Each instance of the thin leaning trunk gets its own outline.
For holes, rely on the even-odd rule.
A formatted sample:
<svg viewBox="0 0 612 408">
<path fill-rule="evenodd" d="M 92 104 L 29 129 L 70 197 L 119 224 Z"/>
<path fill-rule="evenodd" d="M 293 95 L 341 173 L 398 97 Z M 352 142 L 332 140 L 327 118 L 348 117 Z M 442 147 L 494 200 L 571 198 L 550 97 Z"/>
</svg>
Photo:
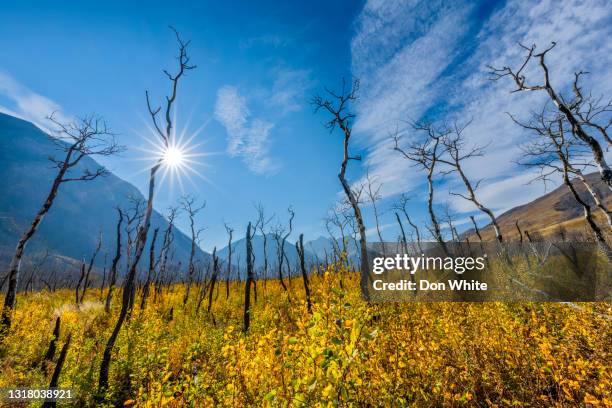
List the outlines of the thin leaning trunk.
<svg viewBox="0 0 612 408">
<path fill-rule="evenodd" d="M 133 258 L 124 284 L 122 300 L 122 306 L 116 324 L 104 350 L 103 357 L 100 368 L 99 379 L 99 393 L 103 394 L 108 387 L 108 380 L 111 356 L 114 346 L 122 326 L 128 314 L 135 281 L 138 263 L 141 257 L 146 243 L 153 207 L 153 203 L 155 187 L 155 175 L 161 164 L 159 161 L 150 171 L 149 183 L 148 200 L 143 223 L 138 232 L 137 240 Z"/>
<path fill-rule="evenodd" d="M 24 233 L 19 240 L 9 266 L 7 278 L 8 282 L 8 286 L 4 301 L 2 312 L 2 319 L 0 329 L 0 339 L 1 341 L 12 325 L 12 313 L 15 307 L 16 296 L 21 263 L 26 246 L 29 241 L 36 232 L 43 219 L 50 209 L 56 197 L 63 178 L 68 168 L 67 163 L 73 150 L 69 150 L 64 166 L 60 170 L 53 183 L 50 191 L 44 203 L 37 213 L 33 221 L 28 229 Z"/>
</svg>

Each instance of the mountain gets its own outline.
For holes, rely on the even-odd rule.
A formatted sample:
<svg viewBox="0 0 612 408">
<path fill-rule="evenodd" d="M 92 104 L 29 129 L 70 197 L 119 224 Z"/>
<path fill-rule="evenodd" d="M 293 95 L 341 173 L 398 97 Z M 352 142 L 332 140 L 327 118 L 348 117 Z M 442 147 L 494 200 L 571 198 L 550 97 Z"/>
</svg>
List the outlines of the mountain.
<svg viewBox="0 0 612 408">
<path fill-rule="evenodd" d="M 246 238 L 242 238 L 232 243 L 232 264 L 235 274 L 238 269 L 238 261 L 240 265 L 241 276 L 244 277 L 244 273 L 246 266 Z M 276 276 L 276 266 L 278 263 L 278 256 L 277 243 L 272 234 L 266 234 L 266 247 L 269 270 L 268 276 Z M 283 262 L 286 268 L 288 260 L 293 275 L 299 273 L 297 267 L 299 259 L 295 243 L 287 239 L 284 248 L 286 258 Z M 264 267 L 264 239 L 263 235 L 255 235 L 252 240 L 253 252 L 255 256 L 254 266 L 256 270 Z M 308 243 L 304 243 L 305 249 L 305 261 L 306 265 L 315 262 L 316 258 L 314 254 L 309 250 Z M 229 245 L 216 252 L 219 258 L 226 262 L 229 255 Z"/>
<path fill-rule="evenodd" d="M 30 241 L 26 250 L 27 256 L 46 250 L 58 257 L 66 257 L 78 260 L 90 257 L 95 248 L 99 233 L 103 235 L 103 248 L 95 263 L 100 267 L 104 261 L 104 253 L 108 252 L 108 262 L 112 257 L 115 247 L 117 215 L 115 207 L 129 208 L 128 197 L 144 198 L 136 187 L 113 174 L 87 182 L 72 182 L 62 184 L 54 204 L 42 223 L 38 231 Z M 0 198 L 0 261 L 6 265 L 20 236 L 30 223 L 47 195 L 56 172 L 47 157 L 61 154 L 51 138 L 33 124 L 11 116 L 0 113 L 0 177 L 3 186 Z M 190 248 L 190 239 L 180 231 L 175 230 L 174 243 L 174 260 L 186 262 Z M 74 169 L 72 174 L 78 174 L 86 169 L 94 169 L 99 166 L 91 157 L 84 157 Z M 160 236 L 168 224 L 162 215 L 155 211 L 152 216 L 151 233 L 155 228 L 160 227 Z M 203 259 L 210 258 L 205 252 L 199 250 L 197 257 Z M 140 261 L 143 268 L 146 260 Z"/>
<path fill-rule="evenodd" d="M 584 232 L 586 227 L 583 215 L 583 209 L 575 200 L 565 185 L 561 186 L 529 203 L 514 208 L 498 216 L 498 222 L 504 238 L 512 240 L 518 239 L 517 220 L 522 231 L 527 231 L 531 234 L 537 233 L 546 236 L 556 235 L 561 228 L 569 232 Z M 602 181 L 599 173 L 592 173 L 584 176 L 597 193 L 601 200 L 608 208 L 612 207 L 612 194 Z M 590 205 L 596 220 L 600 221 L 600 224 L 605 225 L 605 221 L 600 212 L 595 206 L 593 199 L 581 182 L 576 179 L 572 182 L 582 199 Z M 484 240 L 491 240 L 495 238 L 493 228 L 489 225 L 480 230 Z M 471 229 L 465 233 L 472 240 L 478 239 Z"/>
</svg>

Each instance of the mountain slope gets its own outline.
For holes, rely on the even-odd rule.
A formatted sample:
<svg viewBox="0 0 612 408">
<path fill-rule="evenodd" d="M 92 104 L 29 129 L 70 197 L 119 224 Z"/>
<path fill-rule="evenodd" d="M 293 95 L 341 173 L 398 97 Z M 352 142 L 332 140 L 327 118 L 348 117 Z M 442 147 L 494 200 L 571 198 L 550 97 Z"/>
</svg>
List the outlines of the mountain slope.
<svg viewBox="0 0 612 408">
<path fill-rule="evenodd" d="M 510 240 L 518 239 L 518 231 L 515 224 L 518 220 L 521 230 L 548 236 L 558 233 L 559 229 L 563 228 L 569 232 L 584 232 L 586 225 L 583 218 L 583 209 L 575 200 L 564 184 L 554 190 L 524 205 L 516 207 L 497 217 L 504 237 Z M 593 186 L 601 200 L 608 208 L 612 207 L 612 194 L 601 180 L 599 173 L 586 174 L 587 181 Z M 583 200 L 590 205 L 597 220 L 603 225 L 605 221 L 596 207 L 592 198 L 582 183 L 578 180 L 574 180 L 573 184 Z M 490 240 L 495 238 L 493 228 L 489 225 L 480 230 L 484 240 Z M 478 238 L 471 229 L 466 233 L 472 241 Z"/>
<path fill-rule="evenodd" d="M 27 255 L 48 249 L 52 254 L 75 259 L 88 258 L 94 250 L 99 232 L 103 235 L 102 253 L 96 261 L 100 267 L 104 261 L 104 252 L 109 252 L 109 261 L 115 247 L 115 234 L 117 218 L 116 206 L 129 207 L 128 197 L 144 198 L 136 187 L 114 175 L 110 175 L 88 182 L 73 182 L 63 184 L 51 209 L 43 221 L 38 231 L 28 244 Z M 48 193 L 55 171 L 48 157 L 59 153 L 49 136 L 31 123 L 0 113 L 0 179 L 2 183 L 2 193 L 0 197 L 0 259 L 5 265 L 19 237 L 27 227 Z M 184 261 L 189 257 L 190 239 L 180 231 L 175 231 L 174 250 L 174 261 Z M 87 168 L 94 169 L 99 165 L 91 158 L 85 157 L 73 171 L 77 174 Z M 158 227 L 163 231 L 167 226 L 167 222 L 161 214 L 153 212 L 151 231 Z M 208 258 L 208 254 L 200 251 L 197 257 Z"/>
</svg>

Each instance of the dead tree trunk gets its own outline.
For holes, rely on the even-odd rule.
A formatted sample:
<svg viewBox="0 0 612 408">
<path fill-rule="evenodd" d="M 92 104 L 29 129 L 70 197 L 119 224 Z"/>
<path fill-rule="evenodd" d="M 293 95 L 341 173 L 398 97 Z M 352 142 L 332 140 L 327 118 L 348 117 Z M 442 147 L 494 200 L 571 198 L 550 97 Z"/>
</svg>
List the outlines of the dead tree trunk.
<svg viewBox="0 0 612 408">
<path fill-rule="evenodd" d="M 103 292 L 106 285 L 107 269 L 107 264 L 108 252 L 105 252 L 104 261 L 103 271 L 102 282 L 100 287 L 100 291 L 99 300 L 101 303 L 103 299 Z"/>
<path fill-rule="evenodd" d="M 14 309 L 21 263 L 27 244 L 37 231 L 43 219 L 51 208 L 58 194 L 60 186 L 64 183 L 75 181 L 89 181 L 109 173 L 102 166 L 94 170 L 85 169 L 82 174 L 74 177 L 70 175 L 70 170 L 79 164 L 84 156 L 100 155 L 107 156 L 112 155 L 120 151 L 122 147 L 117 145 L 105 125 L 100 119 L 93 117 L 81 119 L 78 123 L 62 124 L 52 116 L 49 118 L 53 124 L 59 127 L 56 143 L 65 153 L 64 160 L 51 159 L 58 171 L 52 183 L 51 188 L 42 206 L 38 211 L 29 227 L 23 234 L 18 242 L 8 268 L 8 288 L 5 296 L 0 327 L 0 342 L 11 327 L 12 313 Z"/>
<path fill-rule="evenodd" d="M 312 314 L 312 306 L 310 290 L 309 285 L 308 275 L 305 266 L 303 238 L 303 234 L 300 234 L 299 240 L 297 243 L 296 248 L 299 256 L 300 268 L 303 279 L 303 281 L 305 292 L 307 309 L 310 314 Z"/>
<path fill-rule="evenodd" d="M 407 159 L 420 166 L 426 173 L 428 188 L 428 194 L 427 207 L 429 216 L 432 226 L 431 232 L 434 238 L 438 243 L 445 254 L 448 254 L 447 246 L 441 232 L 441 228 L 433 207 L 434 201 L 434 174 L 436 170 L 436 166 L 441 156 L 442 139 L 446 136 L 446 133 L 437 131 L 432 124 L 419 125 L 414 123 L 413 127 L 417 130 L 426 132 L 426 139 L 421 143 L 414 144 L 407 150 L 402 148 L 399 143 L 400 139 L 399 134 L 394 137 L 395 144 L 393 149 L 400 153 Z"/>
<path fill-rule="evenodd" d="M 80 294 L 79 292 L 80 286 L 84 279 L 85 275 L 85 260 L 83 259 L 82 258 L 80 270 L 80 275 L 75 287 L 75 303 L 78 307 L 80 300 Z"/>
<path fill-rule="evenodd" d="M 155 243 L 159 232 L 159 228 L 155 228 L 151 242 L 150 246 L 149 255 L 149 266 L 147 275 L 146 280 L 143 286 L 142 293 L 140 308 L 141 312 L 145 309 L 152 277 L 154 273 L 155 269 Z"/>
<path fill-rule="evenodd" d="M 403 248 L 404 253 L 407 253 L 408 250 L 407 245 L 407 241 L 403 225 L 402 224 L 399 214 L 396 212 L 394 212 L 397 221 L 400 228 L 401 234 L 401 240 Z"/>
<path fill-rule="evenodd" d="M 71 341 L 71 335 L 69 335 L 60 352 L 51 380 L 49 384 L 49 388 L 52 389 L 57 388 L 59 383 L 59 378 L 64 365 L 65 361 Z M 43 408 L 51 408 L 57 406 L 57 402 L 54 400 L 46 400 L 43 405 Z"/>
<path fill-rule="evenodd" d="M 173 231 L 175 216 L 176 218 L 177 208 L 171 207 L 169 211 L 168 220 L 168 228 L 165 230 L 163 243 L 156 265 L 159 264 L 159 267 L 156 267 L 155 291 L 154 300 L 154 304 L 156 301 L 158 296 L 161 292 L 166 270 L 170 247 L 173 240 Z"/>
<path fill-rule="evenodd" d="M 153 208 L 156 175 L 163 162 L 163 157 L 158 159 L 150 171 L 147 204 L 142 224 L 138 231 L 136 246 L 129 270 L 125 281 L 122 300 L 122 307 L 116 324 L 105 348 L 100 368 L 98 393 L 103 397 L 108 387 L 108 380 L 111 357 L 115 343 L 128 312 L 131 294 L 133 290 L 138 263 L 142 255 L 147 239 Z M 173 28 L 179 47 L 179 69 L 177 74 L 173 76 L 164 70 L 172 84 L 171 96 L 166 97 L 166 126 L 165 133 L 161 131 L 157 119 L 157 115 L 160 111 L 161 107 L 153 109 L 150 103 L 148 92 L 145 93 L 147 105 L 153 124 L 165 147 L 171 146 L 173 137 L 172 108 L 177 96 L 177 87 L 179 80 L 187 70 L 194 69 L 195 65 L 189 65 L 189 58 L 186 51 L 189 42 L 183 42 L 178 33 Z"/>
<path fill-rule="evenodd" d="M 210 313 L 211 311 L 213 299 L 213 294 L 215 286 L 217 279 L 219 267 L 219 260 L 216 254 L 216 247 L 214 247 L 212 256 L 213 258 L 213 266 L 211 280 L 209 289 L 208 294 L 208 299 L 207 312 Z"/>
<path fill-rule="evenodd" d="M 587 133 L 583 124 L 597 128 L 596 124 L 590 120 L 581 121 L 581 106 L 587 101 L 582 95 L 578 82 L 582 72 L 576 73 L 574 83 L 574 91 L 576 95 L 576 99 L 570 103 L 566 103 L 551 84 L 549 69 L 545 61 L 545 55 L 555 47 L 557 43 L 553 42 L 550 46 L 539 54 L 535 54 L 536 44 L 529 47 L 519 44 L 528 53 L 518 71 L 505 67 L 500 69 L 489 66 L 492 80 L 498 80 L 507 76 L 511 77 L 517 85 L 516 91 L 545 91 L 559 112 L 567 121 L 570 125 L 572 134 L 588 146 L 592 154 L 593 159 L 601 176 L 602 181 L 612 190 L 612 171 L 606 161 L 604 153 L 598 140 L 594 137 Z M 534 57 L 538 59 L 543 75 L 543 81 L 539 84 L 527 84 L 523 71 Z M 588 109 L 590 112 L 595 105 L 591 103 Z M 609 141 L 606 131 L 603 136 Z"/>
<path fill-rule="evenodd" d="M 182 207 L 187 213 L 189 218 L 191 235 L 191 247 L 188 268 L 188 280 L 185 293 L 183 300 L 183 305 L 186 305 L 190 294 L 190 290 L 193 283 L 195 269 L 194 264 L 194 259 L 198 240 L 202 230 L 195 230 L 195 217 L 199 211 L 205 207 L 206 203 L 199 207 L 194 207 L 195 199 L 187 196 L 182 199 Z"/>
<path fill-rule="evenodd" d="M 250 325 L 250 314 L 251 312 L 250 307 L 250 303 L 251 287 L 253 280 L 253 250 L 252 246 L 251 223 L 249 222 L 246 233 L 246 250 L 247 276 L 245 286 L 245 299 L 244 303 L 243 326 L 244 333 L 248 332 Z"/>
<path fill-rule="evenodd" d="M 475 217 L 473 216 L 468 217 L 470 218 L 474 227 L 475 232 L 478 237 L 480 242 L 483 242 L 483 240 L 476 222 L 475 221 Z M 518 228 L 518 225 L 517 226 Z"/>
<path fill-rule="evenodd" d="M 230 228 L 226 223 L 225 228 L 229 236 L 228 251 L 227 271 L 226 274 L 226 301 L 229 297 L 230 291 L 229 287 L 230 285 L 231 270 L 232 262 L 232 240 L 233 230 L 234 229 Z"/>
<path fill-rule="evenodd" d="M 467 191 L 467 196 L 459 193 L 450 193 L 473 203 L 479 210 L 488 216 L 494 229 L 497 241 L 502 244 L 503 240 L 502 233 L 496 218 L 492 211 L 481 203 L 476 196 L 476 190 L 482 180 L 477 181 L 474 185 L 472 183 L 464 172 L 462 163 L 469 158 L 484 156 L 484 148 L 481 146 L 477 146 L 466 152 L 465 149 L 465 142 L 463 134 L 465 127 L 460 128 L 455 124 L 454 134 L 450 134 L 443 138 L 443 142 L 450 157 L 450 160 L 440 159 L 441 162 L 447 164 L 454 170 L 451 171 L 456 171 L 463 183 Z"/>
<path fill-rule="evenodd" d="M 102 242 L 102 235 L 100 234 L 96 248 L 90 260 L 89 264 L 85 273 L 83 286 L 80 298 L 77 299 L 77 304 L 82 304 L 85 296 L 85 294 L 89 284 L 89 279 L 92 268 L 93 270 L 93 265 L 98 254 L 101 248 Z M 77 286 L 77 298 L 78 296 L 78 284 Z"/>
<path fill-rule="evenodd" d="M 56 349 L 60 334 L 60 326 L 61 322 L 60 320 L 60 316 L 57 316 L 53 332 L 53 336 L 49 344 L 47 351 L 44 356 L 41 368 L 43 372 L 46 372 L 48 366 L 53 360 L 55 356 Z"/>
<path fill-rule="evenodd" d="M 600 210 L 606 219 L 609 228 L 612 228 L 612 213 L 607 207 L 600 199 L 596 191 L 586 179 L 581 171 L 574 169 L 574 172 L 578 177 L 582 183 L 593 199 L 595 204 Z"/>
<path fill-rule="evenodd" d="M 360 269 L 361 273 L 360 284 L 362 295 L 369 302 L 369 286 L 371 281 L 370 270 L 367 248 L 366 230 L 358 200 L 346 179 L 346 171 L 349 160 L 361 160 L 361 156 L 349 156 L 349 144 L 352 132 L 351 121 L 354 117 L 354 114 L 347 112 L 347 105 L 353 102 L 357 99 L 357 93 L 359 86 L 359 81 L 354 81 L 351 91 L 346 91 L 344 83 L 340 95 L 329 91 L 330 96 L 335 100 L 335 103 L 330 100 L 326 100 L 319 96 L 313 100 L 316 110 L 324 109 L 333 117 L 326 123 L 326 127 L 332 130 L 337 126 L 340 128 L 343 134 L 343 156 L 338 177 L 344 192 L 353 210 L 358 228 L 360 240 Z"/>
<path fill-rule="evenodd" d="M 106 299 L 105 306 L 105 312 L 110 314 L 110 309 L 112 297 L 113 292 L 115 287 L 117 276 L 117 269 L 118 263 L 121 257 L 121 239 L 122 241 L 121 232 L 121 228 L 124 217 L 123 211 L 117 207 L 117 210 L 119 217 L 116 230 L 116 250 L 115 255 L 112 261 L 111 268 L 109 274 L 109 287 Z"/>
</svg>

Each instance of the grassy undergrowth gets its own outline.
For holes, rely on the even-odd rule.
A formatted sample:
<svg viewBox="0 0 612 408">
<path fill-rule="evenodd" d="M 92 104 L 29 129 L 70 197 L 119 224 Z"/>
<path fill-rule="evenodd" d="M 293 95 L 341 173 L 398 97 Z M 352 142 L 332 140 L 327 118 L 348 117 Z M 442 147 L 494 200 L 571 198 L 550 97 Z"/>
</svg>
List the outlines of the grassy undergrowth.
<svg viewBox="0 0 612 408">
<path fill-rule="evenodd" d="M 241 332 L 244 286 L 237 282 L 231 284 L 229 300 L 225 298 L 224 282 L 212 307 L 212 314 L 206 313 L 206 300 L 197 314 L 195 295 L 184 307 L 182 303 L 184 288 L 180 284 L 165 290 L 155 303 L 150 300 L 145 311 L 136 310 L 120 334 L 113 357 L 107 406 L 530 406 L 612 406 L 611 346 L 612 342 L 611 305 L 607 303 L 580 304 L 581 309 L 558 303 L 401 303 L 367 304 L 360 298 L 358 274 L 331 268 L 324 274 L 311 276 L 313 315 L 307 312 L 301 278 L 292 280 L 286 293 L 278 281 L 258 282 L 249 334 Z M 118 315 L 120 292 L 116 294 L 111 315 L 105 314 L 99 289 L 90 289 L 82 306 L 75 307 L 73 291 L 41 292 L 19 297 L 13 330 L 0 350 L 0 387 L 47 387 L 53 365 L 43 372 L 39 364 L 48 346 L 56 317 L 61 315 L 62 325 L 59 347 L 70 333 L 72 338 L 59 386 L 74 389 L 76 406 L 99 406 L 94 400 L 101 354 Z"/>
</svg>

